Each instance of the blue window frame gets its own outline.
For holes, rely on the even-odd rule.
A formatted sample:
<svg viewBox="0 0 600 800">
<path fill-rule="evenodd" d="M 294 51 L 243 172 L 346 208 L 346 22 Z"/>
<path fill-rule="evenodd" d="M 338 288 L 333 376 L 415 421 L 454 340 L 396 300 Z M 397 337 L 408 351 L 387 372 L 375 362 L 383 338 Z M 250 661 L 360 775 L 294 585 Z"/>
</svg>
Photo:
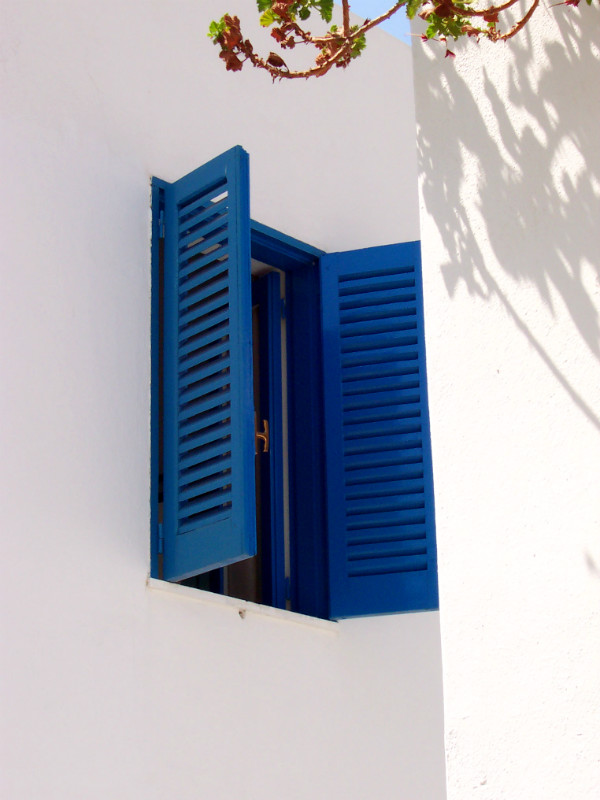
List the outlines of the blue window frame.
<svg viewBox="0 0 600 800">
<path fill-rule="evenodd" d="M 248 156 L 238 146 L 173 184 L 153 180 L 152 541 L 152 575 L 174 581 L 202 574 L 201 587 L 222 590 L 223 566 L 255 556 L 256 548 L 254 421 L 251 339 L 253 302 L 260 307 L 260 423 L 268 418 L 271 447 L 260 482 L 262 601 L 316 616 L 331 618 L 436 608 L 438 604 L 433 492 L 427 401 L 419 243 L 328 254 L 249 220 Z M 289 567 L 285 572 L 282 457 L 287 442 Z M 251 289 L 251 258 L 274 270 Z M 285 353 L 282 359 L 280 330 L 282 309 L 285 313 Z M 282 369 L 285 373 L 287 405 L 283 414 Z M 285 304 L 281 304 L 280 275 L 284 276 Z"/>
</svg>

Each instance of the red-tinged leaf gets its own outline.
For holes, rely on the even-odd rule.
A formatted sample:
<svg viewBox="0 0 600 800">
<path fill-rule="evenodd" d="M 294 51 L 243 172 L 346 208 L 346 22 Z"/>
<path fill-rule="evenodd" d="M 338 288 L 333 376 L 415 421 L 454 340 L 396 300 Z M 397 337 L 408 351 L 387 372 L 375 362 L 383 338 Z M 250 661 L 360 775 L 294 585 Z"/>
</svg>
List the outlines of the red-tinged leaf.
<svg viewBox="0 0 600 800">
<path fill-rule="evenodd" d="M 266 63 L 273 67 L 277 69 L 288 69 L 284 61 L 280 56 L 275 53 L 271 52 L 268 58 Z"/>
<path fill-rule="evenodd" d="M 220 56 L 225 62 L 227 72 L 228 71 L 238 71 L 242 69 L 243 63 L 236 54 L 230 51 L 221 51 Z"/>
<path fill-rule="evenodd" d="M 238 32 L 229 30 L 228 30 L 223 33 L 222 39 L 222 43 L 225 48 L 229 50 L 233 50 L 241 43 L 242 39 Z"/>
<path fill-rule="evenodd" d="M 274 28 L 271 32 L 271 36 L 278 42 L 283 42 L 286 38 L 286 34 L 279 28 Z"/>
<path fill-rule="evenodd" d="M 287 18 L 289 15 L 289 8 L 291 4 L 290 0 L 279 0 L 279 2 L 274 2 L 272 6 L 272 10 L 274 14 L 283 19 Z"/>
<path fill-rule="evenodd" d="M 447 49 L 445 54 L 445 58 L 452 57 L 450 58 L 455 58 L 455 53 Z"/>
<path fill-rule="evenodd" d="M 226 15 L 224 19 L 226 27 L 221 36 L 219 41 L 225 49 L 234 50 L 242 41 L 242 37 L 240 27 L 240 21 L 238 17 Z"/>
<path fill-rule="evenodd" d="M 434 12 L 438 17 L 443 18 L 448 18 L 455 15 L 453 10 L 450 6 L 449 0 L 442 0 L 444 1 L 434 8 Z"/>
</svg>

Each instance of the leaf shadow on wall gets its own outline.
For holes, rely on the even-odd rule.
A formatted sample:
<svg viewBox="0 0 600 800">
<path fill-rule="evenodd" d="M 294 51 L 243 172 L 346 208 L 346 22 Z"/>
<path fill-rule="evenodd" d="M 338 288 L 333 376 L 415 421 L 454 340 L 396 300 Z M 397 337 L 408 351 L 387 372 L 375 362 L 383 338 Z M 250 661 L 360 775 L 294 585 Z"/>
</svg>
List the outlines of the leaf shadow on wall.
<svg viewBox="0 0 600 800">
<path fill-rule="evenodd" d="M 600 283 L 600 148 L 588 108 L 600 99 L 590 97 L 585 88 L 600 84 L 600 51 L 593 43 L 600 31 L 599 16 L 579 17 L 556 14 L 561 40 L 545 44 L 544 60 L 548 65 L 535 86 L 528 76 L 541 61 L 540 44 L 532 42 L 529 30 L 509 45 L 513 59 L 503 97 L 484 66 L 476 77 L 469 73 L 476 90 L 448 62 L 430 61 L 422 72 L 428 77 L 417 105 L 448 132 L 444 140 L 435 132 L 435 146 L 426 129 L 419 134 L 419 167 L 424 179 L 422 194 L 425 207 L 435 221 L 450 260 L 441 267 L 450 297 L 462 282 L 470 293 L 486 299 L 496 298 L 574 403 L 600 432 L 600 418 L 568 380 L 509 299 L 496 278 L 502 272 L 516 282 L 527 282 L 535 287 L 541 301 L 555 314 L 554 302 L 558 293 L 588 349 L 600 361 L 600 312 L 584 282 L 584 271 L 594 270 L 594 279 Z"/>
</svg>

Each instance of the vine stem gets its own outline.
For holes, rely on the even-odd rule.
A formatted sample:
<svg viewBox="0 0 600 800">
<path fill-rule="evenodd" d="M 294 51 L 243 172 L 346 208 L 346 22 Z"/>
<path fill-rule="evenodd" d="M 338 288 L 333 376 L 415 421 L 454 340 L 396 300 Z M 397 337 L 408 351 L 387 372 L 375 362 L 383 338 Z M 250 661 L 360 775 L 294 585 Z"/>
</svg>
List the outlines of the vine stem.
<svg viewBox="0 0 600 800">
<path fill-rule="evenodd" d="M 372 20 L 366 20 L 356 33 L 363 33 L 378 25 L 389 18 L 399 10 L 403 6 L 407 4 L 407 0 L 400 0 L 396 3 L 384 13 Z"/>
<path fill-rule="evenodd" d="M 321 64 L 305 70 L 299 71 L 284 71 L 276 67 L 272 67 L 261 58 L 253 53 L 247 56 L 247 57 L 255 67 L 264 69 L 271 74 L 273 80 L 277 79 L 287 79 L 308 78 L 312 76 L 323 75 L 329 71 L 335 65 L 337 60 L 343 53 L 347 46 L 345 43 L 325 61 Z"/>
<path fill-rule="evenodd" d="M 483 17 L 490 14 L 499 13 L 513 6 L 519 0 L 509 0 L 502 5 L 496 6 L 492 5 L 484 9 L 479 10 L 475 9 L 462 9 L 457 7 L 451 3 L 447 3 L 447 7 L 456 14 L 471 18 L 479 16 Z"/>
<path fill-rule="evenodd" d="M 539 0 L 535 0 L 525 16 L 510 30 L 505 34 L 499 36 L 498 38 L 501 40 L 506 40 L 513 37 L 515 35 L 524 27 L 529 20 L 533 14 L 539 3 Z"/>
<path fill-rule="evenodd" d="M 344 37 L 349 37 L 350 33 L 350 11 L 349 0 L 342 0 L 343 18 L 343 33 Z"/>
</svg>

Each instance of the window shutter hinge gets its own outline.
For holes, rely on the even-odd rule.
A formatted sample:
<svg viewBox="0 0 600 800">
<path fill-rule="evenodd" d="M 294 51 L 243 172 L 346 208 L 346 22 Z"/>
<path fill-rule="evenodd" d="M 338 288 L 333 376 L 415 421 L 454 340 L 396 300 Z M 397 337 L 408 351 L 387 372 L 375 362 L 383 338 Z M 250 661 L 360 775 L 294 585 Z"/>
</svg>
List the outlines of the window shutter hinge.
<svg viewBox="0 0 600 800">
<path fill-rule="evenodd" d="M 163 528 L 163 524 L 159 522 L 158 527 L 158 555 L 162 555 L 164 551 L 164 543 Z"/>
<path fill-rule="evenodd" d="M 286 318 L 286 302 L 284 298 L 281 298 L 280 302 L 281 310 L 281 317 L 284 321 Z"/>
</svg>

